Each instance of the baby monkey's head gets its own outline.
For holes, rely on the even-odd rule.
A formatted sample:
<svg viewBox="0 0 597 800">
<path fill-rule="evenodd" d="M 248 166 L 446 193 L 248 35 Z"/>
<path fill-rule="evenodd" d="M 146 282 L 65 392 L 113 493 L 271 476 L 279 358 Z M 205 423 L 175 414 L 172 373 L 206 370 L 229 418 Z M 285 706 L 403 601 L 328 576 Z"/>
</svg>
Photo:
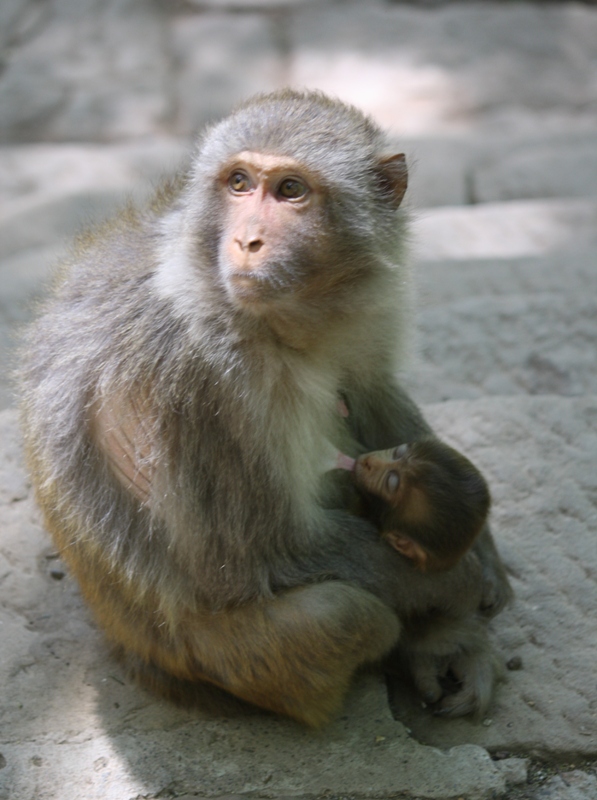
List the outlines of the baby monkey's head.
<svg viewBox="0 0 597 800">
<path fill-rule="evenodd" d="M 420 570 L 441 570 L 450 568 L 469 550 L 484 524 L 490 508 L 490 494 L 484 478 L 475 466 L 460 453 L 437 439 L 427 439 L 397 446 L 391 449 L 362 454 L 356 461 L 353 473 L 356 485 L 363 492 L 381 501 L 374 504 L 382 534 L 395 549 L 412 560 Z"/>
</svg>

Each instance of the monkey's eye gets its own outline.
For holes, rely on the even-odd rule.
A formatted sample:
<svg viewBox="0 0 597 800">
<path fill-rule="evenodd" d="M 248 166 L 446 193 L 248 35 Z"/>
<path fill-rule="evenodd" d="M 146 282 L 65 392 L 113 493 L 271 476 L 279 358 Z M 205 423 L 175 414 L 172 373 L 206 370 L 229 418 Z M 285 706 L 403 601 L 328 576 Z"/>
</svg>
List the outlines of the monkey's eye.
<svg viewBox="0 0 597 800">
<path fill-rule="evenodd" d="M 408 444 L 402 444 L 394 449 L 393 454 L 393 459 L 398 460 L 404 457 L 408 451 L 409 447 Z"/>
<path fill-rule="evenodd" d="M 308 191 L 307 187 L 303 182 L 296 178 L 285 178 L 281 183 L 278 189 L 278 194 L 286 199 L 298 199 L 304 196 Z"/>
<path fill-rule="evenodd" d="M 400 475 L 394 471 L 390 471 L 387 476 L 386 481 L 386 486 L 388 491 L 392 494 L 396 492 L 399 487 L 400 483 Z"/>
<path fill-rule="evenodd" d="M 236 171 L 228 178 L 228 185 L 231 190 L 236 193 L 244 193 L 250 191 L 251 185 L 249 178 L 244 172 Z"/>
</svg>

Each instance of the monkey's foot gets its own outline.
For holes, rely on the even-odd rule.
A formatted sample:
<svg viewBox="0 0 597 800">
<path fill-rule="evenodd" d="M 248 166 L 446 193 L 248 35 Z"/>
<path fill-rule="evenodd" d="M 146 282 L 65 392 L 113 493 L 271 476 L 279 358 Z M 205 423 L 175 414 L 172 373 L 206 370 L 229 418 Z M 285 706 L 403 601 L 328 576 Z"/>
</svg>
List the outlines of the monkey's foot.
<svg viewBox="0 0 597 800">
<path fill-rule="evenodd" d="M 499 677 L 500 671 L 495 655 L 488 649 L 483 649 L 473 652 L 458 652 L 450 656 L 437 656 L 426 654 L 409 655 L 410 667 L 415 685 L 424 702 L 432 708 L 434 715 L 444 717 L 455 717 L 471 715 L 478 719 L 485 714 L 491 702 L 496 681 Z"/>
</svg>

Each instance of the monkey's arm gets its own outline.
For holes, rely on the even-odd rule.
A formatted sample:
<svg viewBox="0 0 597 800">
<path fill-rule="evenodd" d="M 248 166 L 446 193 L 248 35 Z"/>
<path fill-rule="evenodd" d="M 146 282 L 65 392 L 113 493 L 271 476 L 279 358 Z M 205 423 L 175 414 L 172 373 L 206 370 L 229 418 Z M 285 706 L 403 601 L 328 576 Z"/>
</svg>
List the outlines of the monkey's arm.
<svg viewBox="0 0 597 800">
<path fill-rule="evenodd" d="M 354 385 L 344 392 L 348 409 L 347 422 L 354 437 L 365 452 L 390 448 L 399 444 L 433 436 L 433 432 L 416 404 L 402 388 L 390 378 L 379 379 L 367 386 Z"/>
</svg>

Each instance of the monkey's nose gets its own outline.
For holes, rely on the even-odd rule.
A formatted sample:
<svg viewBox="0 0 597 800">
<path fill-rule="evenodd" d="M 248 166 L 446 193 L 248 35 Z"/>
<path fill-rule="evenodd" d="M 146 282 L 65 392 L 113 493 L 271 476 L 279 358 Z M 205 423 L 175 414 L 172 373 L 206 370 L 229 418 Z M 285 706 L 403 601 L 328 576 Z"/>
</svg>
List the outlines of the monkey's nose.
<svg viewBox="0 0 597 800">
<path fill-rule="evenodd" d="M 246 236 L 236 236 L 234 240 L 237 246 L 242 253 L 256 253 L 260 251 L 264 244 L 263 240 L 257 236 L 252 237 Z"/>
<path fill-rule="evenodd" d="M 263 245 L 263 240 L 255 238 L 248 242 L 246 248 L 249 252 L 254 253 L 259 251 Z"/>
</svg>

